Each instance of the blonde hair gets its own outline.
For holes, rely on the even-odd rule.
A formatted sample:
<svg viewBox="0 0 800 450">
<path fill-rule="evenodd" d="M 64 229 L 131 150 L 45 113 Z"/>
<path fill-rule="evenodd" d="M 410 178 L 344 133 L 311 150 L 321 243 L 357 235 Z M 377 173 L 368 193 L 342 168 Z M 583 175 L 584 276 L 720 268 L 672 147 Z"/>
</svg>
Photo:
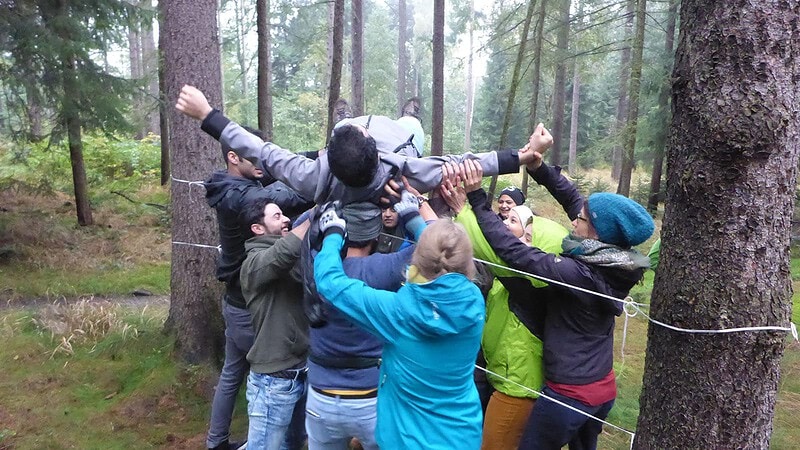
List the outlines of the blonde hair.
<svg viewBox="0 0 800 450">
<path fill-rule="evenodd" d="M 427 227 L 422 234 L 418 242 L 412 257 L 412 264 L 416 266 L 422 276 L 429 280 L 433 280 L 444 274 L 453 272 L 460 273 L 471 279 L 474 278 L 475 269 L 473 261 L 473 248 L 465 229 L 459 224 L 455 223 L 450 219 L 439 219 Z"/>
</svg>

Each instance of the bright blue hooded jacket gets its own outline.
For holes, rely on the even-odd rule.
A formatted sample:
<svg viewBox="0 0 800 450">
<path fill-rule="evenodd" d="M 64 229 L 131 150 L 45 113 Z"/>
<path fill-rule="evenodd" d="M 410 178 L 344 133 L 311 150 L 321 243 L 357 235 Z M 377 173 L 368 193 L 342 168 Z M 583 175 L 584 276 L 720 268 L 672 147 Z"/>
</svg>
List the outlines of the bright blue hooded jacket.
<svg viewBox="0 0 800 450">
<path fill-rule="evenodd" d="M 473 379 L 474 365 L 482 334 L 485 307 L 480 291 L 466 276 L 456 273 L 445 274 L 430 282 L 419 284 L 407 282 L 397 293 L 373 289 L 356 279 L 348 278 L 343 271 L 340 253 L 344 240 L 341 235 L 331 234 L 324 239 L 323 246 L 314 263 L 315 277 L 319 293 L 357 324 L 384 340 L 383 360 L 381 364 L 377 406 L 376 439 L 381 449 L 479 449 L 481 444 L 482 410 Z"/>
</svg>

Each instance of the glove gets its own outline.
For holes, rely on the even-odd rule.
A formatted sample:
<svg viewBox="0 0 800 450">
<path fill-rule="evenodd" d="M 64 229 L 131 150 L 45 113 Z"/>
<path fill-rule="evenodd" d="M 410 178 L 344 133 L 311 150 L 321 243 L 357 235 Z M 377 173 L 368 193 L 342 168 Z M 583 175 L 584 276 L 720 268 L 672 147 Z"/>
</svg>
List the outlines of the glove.
<svg viewBox="0 0 800 450">
<path fill-rule="evenodd" d="M 407 221 L 415 215 L 419 215 L 419 201 L 416 196 L 404 189 L 401 194 L 401 200 L 394 205 L 394 209 L 402 219 Z"/>
<path fill-rule="evenodd" d="M 339 207 L 339 201 L 324 204 L 322 208 L 322 212 L 319 221 L 320 231 L 326 236 L 332 233 L 336 233 L 346 236 L 346 221 L 338 215 L 337 210 Z"/>
</svg>

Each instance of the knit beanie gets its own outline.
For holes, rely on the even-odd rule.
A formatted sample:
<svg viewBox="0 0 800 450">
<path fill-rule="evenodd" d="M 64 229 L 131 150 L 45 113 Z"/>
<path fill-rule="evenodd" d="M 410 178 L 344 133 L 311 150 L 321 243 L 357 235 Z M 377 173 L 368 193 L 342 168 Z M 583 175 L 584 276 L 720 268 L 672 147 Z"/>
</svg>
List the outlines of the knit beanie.
<svg viewBox="0 0 800 450">
<path fill-rule="evenodd" d="M 626 248 L 640 244 L 651 236 L 655 227 L 653 219 L 645 209 L 638 203 L 622 195 L 610 193 L 596 193 L 589 196 L 587 206 L 590 221 L 596 231 L 600 241 Z"/>
<path fill-rule="evenodd" d="M 368 202 L 357 202 L 348 204 L 342 208 L 342 215 L 347 224 L 347 238 L 354 242 L 365 242 L 377 238 L 382 228 L 381 213 L 381 209 L 372 203 Z"/>
<path fill-rule="evenodd" d="M 511 208 L 511 210 L 519 216 L 523 229 L 528 225 L 531 220 L 532 222 L 533 215 L 532 211 L 527 206 L 523 205 L 519 205 Z"/>
<path fill-rule="evenodd" d="M 499 195 L 498 200 L 500 196 L 507 195 L 514 201 L 516 205 L 521 205 L 524 203 L 525 199 L 523 192 L 518 188 L 514 186 L 509 186 L 502 190 Z"/>
</svg>

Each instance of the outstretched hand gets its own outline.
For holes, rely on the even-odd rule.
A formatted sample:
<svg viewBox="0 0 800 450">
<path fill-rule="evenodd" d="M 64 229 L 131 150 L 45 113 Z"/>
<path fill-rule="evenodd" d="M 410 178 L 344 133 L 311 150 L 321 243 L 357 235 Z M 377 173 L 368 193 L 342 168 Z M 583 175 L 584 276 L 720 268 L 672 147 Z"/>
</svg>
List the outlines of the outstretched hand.
<svg viewBox="0 0 800 450">
<path fill-rule="evenodd" d="M 446 163 L 443 167 L 443 181 L 439 188 L 440 195 L 452 211 L 457 214 L 460 213 L 466 203 L 466 192 L 463 186 L 461 171 L 460 167 L 452 163 Z"/>
<path fill-rule="evenodd" d="M 549 131 L 545 128 L 543 124 L 539 122 L 533 134 L 529 137 L 529 141 L 518 153 L 520 165 L 526 165 L 529 170 L 536 170 L 541 166 L 544 152 L 552 146 L 553 142 L 553 138 Z"/>
<path fill-rule="evenodd" d="M 211 113 L 212 108 L 205 96 L 200 90 L 193 86 L 188 85 L 184 85 L 181 90 L 179 97 L 175 106 L 177 110 L 190 117 L 202 121 Z"/>
</svg>

